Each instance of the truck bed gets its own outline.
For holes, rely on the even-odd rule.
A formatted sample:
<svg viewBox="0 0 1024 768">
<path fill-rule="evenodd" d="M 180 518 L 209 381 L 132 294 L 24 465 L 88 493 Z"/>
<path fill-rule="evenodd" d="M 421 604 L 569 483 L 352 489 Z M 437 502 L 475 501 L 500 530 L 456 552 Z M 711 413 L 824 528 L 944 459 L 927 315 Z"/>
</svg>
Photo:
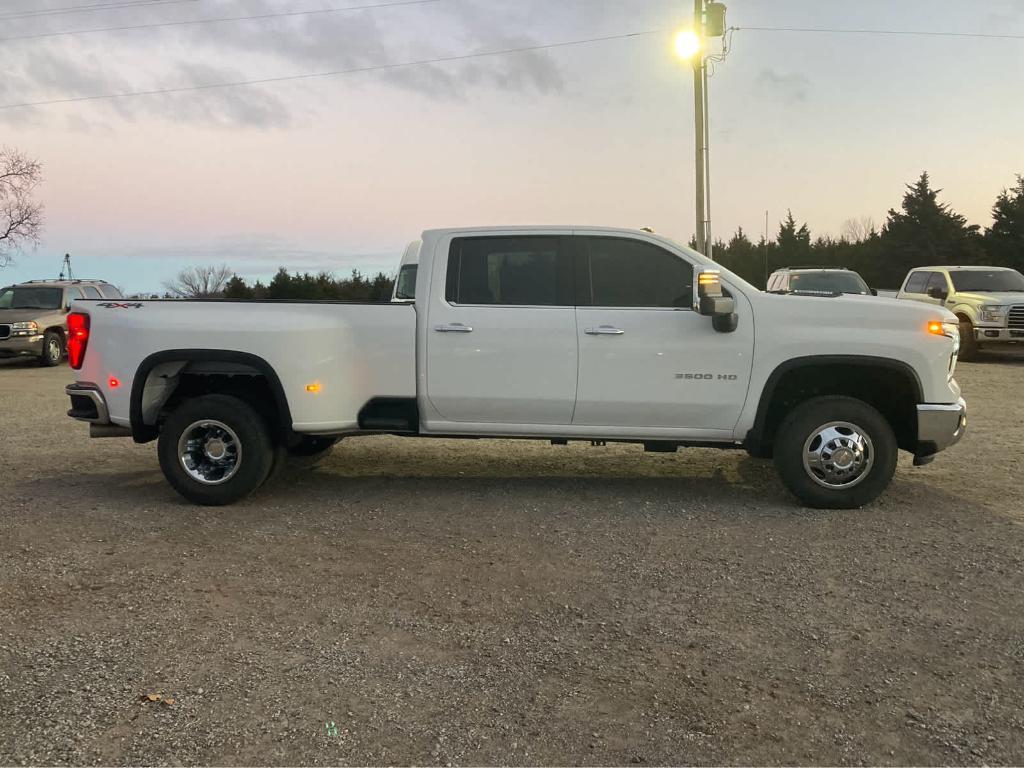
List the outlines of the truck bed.
<svg viewBox="0 0 1024 768">
<path fill-rule="evenodd" d="M 104 391 L 112 423 L 130 426 L 132 392 L 141 368 L 150 383 L 162 376 L 175 374 L 174 354 L 210 350 L 236 353 L 240 360 L 250 355 L 263 361 L 279 378 L 291 415 L 293 429 L 299 433 L 340 432 L 358 429 L 358 412 L 373 398 L 414 398 L 416 394 L 415 363 L 416 314 L 413 305 L 404 304 L 321 301 L 139 300 L 78 300 L 73 310 L 90 314 L 90 340 L 79 380 L 97 383 Z"/>
</svg>

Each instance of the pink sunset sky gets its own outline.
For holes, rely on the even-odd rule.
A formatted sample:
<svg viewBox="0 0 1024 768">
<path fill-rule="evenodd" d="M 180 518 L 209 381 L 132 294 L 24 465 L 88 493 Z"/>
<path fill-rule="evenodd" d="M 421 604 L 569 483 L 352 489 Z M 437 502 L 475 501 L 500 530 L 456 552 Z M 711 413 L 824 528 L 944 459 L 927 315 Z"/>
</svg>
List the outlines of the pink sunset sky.
<svg viewBox="0 0 1024 768">
<path fill-rule="evenodd" d="M 63 253 L 71 251 L 78 274 L 108 279 L 131 291 L 150 291 L 188 264 L 225 263 L 246 277 L 266 276 L 278 268 L 393 271 L 403 245 L 427 227 L 482 224 L 573 223 L 652 228 L 685 241 L 693 231 L 692 83 L 688 67 L 672 57 L 672 29 L 688 24 L 692 3 L 676 0 L 456 0 L 310 15 L 41 37 L 52 32 L 368 5 L 387 0 L 197 0 L 131 2 L 69 14 L 32 12 L 98 4 L 99 0 L 7 0 L 0 11 L 0 144 L 20 148 L 45 164 L 46 231 L 40 247 L 0 273 L 0 282 L 56 276 Z M 1017 38 L 919 37 L 736 31 L 729 59 L 717 67 L 711 83 L 714 234 L 727 239 L 740 225 L 757 239 L 768 208 L 773 233 L 788 208 L 816 234 L 838 234 L 845 219 L 870 215 L 880 226 L 908 183 L 927 169 L 946 202 L 984 227 L 994 198 L 1024 166 L 1024 4 L 1011 0 L 972 4 L 949 1 L 732 0 L 730 25 L 945 31 L 1023 36 Z M 22 107 L 27 102 L 293 75 L 662 29 L 634 38 L 399 69 L 194 92 Z"/>
</svg>

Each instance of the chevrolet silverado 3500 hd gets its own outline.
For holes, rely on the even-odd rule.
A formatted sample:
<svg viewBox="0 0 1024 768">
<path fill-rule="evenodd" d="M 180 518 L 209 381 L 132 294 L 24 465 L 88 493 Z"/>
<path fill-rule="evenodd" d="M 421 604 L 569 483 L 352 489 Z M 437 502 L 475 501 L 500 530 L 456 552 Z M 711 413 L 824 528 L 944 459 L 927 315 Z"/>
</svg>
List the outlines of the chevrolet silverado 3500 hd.
<svg viewBox="0 0 1024 768">
<path fill-rule="evenodd" d="M 964 435 L 966 408 L 953 374 L 959 345 L 958 319 L 941 307 L 860 296 L 768 295 L 675 241 L 642 231 L 569 227 L 428 230 L 405 254 L 400 299 L 386 305 L 331 302 L 139 301 L 77 301 L 68 319 L 68 360 L 80 379 L 67 387 L 72 417 L 90 422 L 93 436 L 131 435 L 137 443 L 157 440 L 159 463 L 169 483 L 185 498 L 199 504 L 230 504 L 259 487 L 285 453 L 317 454 L 342 437 L 371 434 L 634 442 L 652 451 L 673 451 L 684 446 L 739 448 L 774 461 L 783 483 L 807 506 L 850 509 L 868 503 L 884 490 L 894 474 L 898 448 L 911 452 L 920 465 Z"/>
</svg>

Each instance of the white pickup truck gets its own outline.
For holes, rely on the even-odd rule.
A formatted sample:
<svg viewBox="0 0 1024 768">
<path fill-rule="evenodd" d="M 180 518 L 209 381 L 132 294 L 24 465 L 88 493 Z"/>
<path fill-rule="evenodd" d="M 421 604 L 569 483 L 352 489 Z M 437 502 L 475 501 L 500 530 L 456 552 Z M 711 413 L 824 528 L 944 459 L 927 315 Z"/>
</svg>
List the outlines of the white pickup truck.
<svg viewBox="0 0 1024 768">
<path fill-rule="evenodd" d="M 885 489 L 894 474 L 898 448 L 911 452 L 920 465 L 964 435 L 966 407 L 953 376 L 959 344 L 957 317 L 940 307 L 859 296 L 768 295 L 673 240 L 642 231 L 569 227 L 429 230 L 406 251 L 393 303 L 79 300 L 68 317 L 70 362 L 80 379 L 67 387 L 72 417 L 89 422 L 93 436 L 130 435 L 137 442 L 157 440 L 160 465 L 169 483 L 188 500 L 202 504 L 230 504 L 259 487 L 285 453 L 317 454 L 342 437 L 382 433 L 426 437 L 612 441 L 642 444 L 648 451 L 674 451 L 681 446 L 744 448 L 756 457 L 772 457 L 784 484 L 808 507 L 849 509 L 869 502 Z"/>
</svg>

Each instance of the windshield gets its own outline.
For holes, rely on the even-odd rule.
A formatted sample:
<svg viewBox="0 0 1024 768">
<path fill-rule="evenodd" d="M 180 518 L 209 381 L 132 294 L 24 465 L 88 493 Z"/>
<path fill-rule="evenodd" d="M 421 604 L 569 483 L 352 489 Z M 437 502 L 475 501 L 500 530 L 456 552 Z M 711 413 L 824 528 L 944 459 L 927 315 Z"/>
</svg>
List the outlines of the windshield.
<svg viewBox="0 0 1024 768">
<path fill-rule="evenodd" d="M 956 291 L 961 292 L 1024 292 L 1024 277 L 1017 270 L 955 270 L 950 273 Z"/>
<path fill-rule="evenodd" d="M 59 287 L 38 287 L 16 286 L 0 298 L 0 307 L 15 309 L 40 309 L 55 310 L 61 308 L 63 289 Z"/>
<path fill-rule="evenodd" d="M 401 300 L 411 300 L 415 299 L 416 278 L 418 269 L 418 265 L 414 264 L 408 264 L 401 267 L 395 292 L 395 298 Z"/>
<path fill-rule="evenodd" d="M 796 292 L 819 292 L 857 294 L 869 294 L 870 290 L 862 278 L 854 272 L 841 271 L 843 272 L 819 272 L 795 273 L 790 276 L 789 290 Z"/>
</svg>

